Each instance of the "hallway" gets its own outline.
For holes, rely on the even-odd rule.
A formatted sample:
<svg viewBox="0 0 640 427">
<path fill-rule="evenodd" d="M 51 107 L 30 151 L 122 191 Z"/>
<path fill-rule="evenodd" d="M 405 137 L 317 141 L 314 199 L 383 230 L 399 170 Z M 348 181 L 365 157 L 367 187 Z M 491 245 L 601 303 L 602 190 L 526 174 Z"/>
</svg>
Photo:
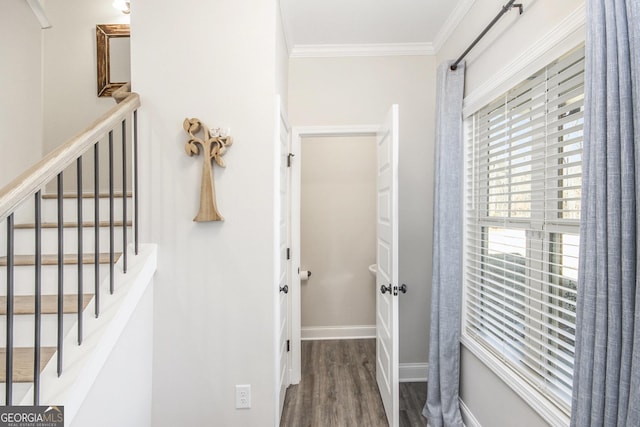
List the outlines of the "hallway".
<svg viewBox="0 0 640 427">
<path fill-rule="evenodd" d="M 302 379 L 300 384 L 291 386 L 287 391 L 280 427 L 350 427 L 354 426 L 387 427 L 387 422 L 375 379 L 375 339 L 361 339 L 357 340 L 302 341 Z M 426 397 L 426 383 L 400 383 L 400 426 L 405 427 L 427 426 L 426 419 L 420 414 Z"/>
</svg>

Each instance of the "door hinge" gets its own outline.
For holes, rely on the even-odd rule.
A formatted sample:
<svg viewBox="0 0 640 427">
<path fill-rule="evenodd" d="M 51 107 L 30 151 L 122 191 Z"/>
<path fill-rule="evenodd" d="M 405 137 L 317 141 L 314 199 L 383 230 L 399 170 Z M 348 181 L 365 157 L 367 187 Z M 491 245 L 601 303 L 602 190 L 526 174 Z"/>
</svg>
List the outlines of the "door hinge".
<svg viewBox="0 0 640 427">
<path fill-rule="evenodd" d="M 289 260 L 290 260 L 291 256 L 290 252 L 290 248 L 287 248 L 286 251 L 286 259 Z"/>
<path fill-rule="evenodd" d="M 289 352 L 290 350 L 290 340 L 287 340 L 286 345 L 286 351 Z"/>
<path fill-rule="evenodd" d="M 287 157 L 287 167 L 291 167 L 292 162 L 292 158 L 296 155 L 292 153 L 289 153 Z"/>
</svg>

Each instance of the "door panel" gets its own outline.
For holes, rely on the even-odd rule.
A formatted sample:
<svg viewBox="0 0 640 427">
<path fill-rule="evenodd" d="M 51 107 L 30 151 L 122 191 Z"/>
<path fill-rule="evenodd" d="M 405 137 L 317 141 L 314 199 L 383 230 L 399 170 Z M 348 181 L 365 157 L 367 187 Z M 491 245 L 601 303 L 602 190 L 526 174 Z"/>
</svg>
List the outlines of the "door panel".
<svg viewBox="0 0 640 427">
<path fill-rule="evenodd" d="M 398 299 L 397 295 L 398 277 L 398 122 L 398 105 L 393 105 L 378 133 L 377 138 L 378 159 L 377 164 L 377 241 L 376 246 L 377 264 L 376 285 L 377 289 L 376 308 L 376 377 L 389 425 L 395 427 L 399 426 L 398 343 Z M 389 290 L 384 293 L 380 290 L 383 286 Z"/>
<path fill-rule="evenodd" d="M 292 287 L 290 261 L 288 251 L 290 247 L 290 170 L 288 166 L 290 149 L 290 128 L 278 97 L 276 130 L 277 131 L 276 140 L 278 144 L 279 156 L 279 206 L 278 227 L 279 231 L 278 246 L 279 258 L 278 291 L 278 377 L 278 423 L 284 404 L 286 390 L 290 383 L 290 365 L 291 361 L 288 342 L 289 344 L 291 337 L 290 314 L 290 291 Z"/>
</svg>

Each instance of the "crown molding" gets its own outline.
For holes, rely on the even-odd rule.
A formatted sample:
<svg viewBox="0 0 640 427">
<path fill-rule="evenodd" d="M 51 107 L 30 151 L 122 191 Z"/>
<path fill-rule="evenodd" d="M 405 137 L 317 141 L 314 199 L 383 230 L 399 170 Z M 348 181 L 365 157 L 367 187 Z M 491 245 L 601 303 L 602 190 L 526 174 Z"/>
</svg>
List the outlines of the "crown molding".
<svg viewBox="0 0 640 427">
<path fill-rule="evenodd" d="M 474 4 L 475 0 L 459 0 L 453 11 L 448 17 L 441 28 L 435 36 L 432 44 L 435 52 L 437 54 L 444 44 L 451 36 Z"/>
<path fill-rule="evenodd" d="M 411 56 L 434 55 L 435 53 L 432 43 L 390 43 L 386 44 L 333 44 L 311 45 L 294 45 L 290 55 L 291 58 L 310 58 L 333 57 L 356 57 L 389 56 Z"/>
<path fill-rule="evenodd" d="M 562 48 L 567 52 L 585 40 L 585 26 L 586 22 L 585 5 L 582 4 L 543 37 L 528 48 L 510 63 L 496 73 L 493 78 L 487 80 L 464 99 L 463 114 L 466 118 L 497 96 L 522 81 L 554 59 L 546 57 L 553 49 Z M 556 57 L 563 53 L 553 52 Z"/>
</svg>

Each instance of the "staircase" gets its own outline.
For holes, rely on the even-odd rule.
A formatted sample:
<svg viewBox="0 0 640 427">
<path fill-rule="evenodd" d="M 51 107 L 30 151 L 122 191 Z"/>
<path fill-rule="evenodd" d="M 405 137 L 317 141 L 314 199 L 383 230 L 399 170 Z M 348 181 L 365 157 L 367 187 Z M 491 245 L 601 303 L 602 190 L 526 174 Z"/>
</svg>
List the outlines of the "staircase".
<svg viewBox="0 0 640 427">
<path fill-rule="evenodd" d="M 156 267 L 156 246 L 138 244 L 137 109 L 140 105 L 139 97 L 126 85 L 112 95 L 119 103 L 75 137 L 52 152 L 0 191 L 0 386 L 0 405 L 64 405 L 65 425 L 89 425 L 86 421 L 100 411 L 102 422 L 120 419 L 127 410 L 129 415 L 144 409 L 119 409 L 127 405 L 139 408 L 149 407 L 153 306 L 153 290 L 151 285 Z M 105 415 L 103 398 L 105 391 L 110 392 L 110 408 Z M 148 414 L 139 414 L 141 419 L 149 419 Z"/>
<path fill-rule="evenodd" d="M 97 229 L 94 221 L 85 221 L 81 231 L 83 248 L 91 250 L 83 253 L 81 269 L 78 260 L 78 225 L 76 217 L 78 201 L 76 194 L 65 194 L 62 199 L 63 225 L 62 229 L 63 255 L 62 271 L 64 282 L 62 300 L 62 326 L 60 338 L 58 334 L 58 241 L 57 194 L 46 194 L 42 196 L 41 241 L 41 286 L 40 365 L 42 370 L 50 363 L 57 364 L 58 339 L 74 333 L 80 320 L 78 312 L 85 316 L 93 316 L 100 311 L 96 304 L 96 284 L 100 287 L 106 280 L 109 285 L 105 285 L 102 293 L 109 293 L 110 281 L 111 236 L 109 196 L 104 194 L 98 196 L 98 219 L 107 218 L 99 221 Z M 14 226 L 14 270 L 13 369 L 12 402 L 21 402 L 26 398 L 33 401 L 35 360 L 34 356 L 36 315 L 35 270 L 35 234 L 36 225 L 28 212 L 18 211 Z M 6 363 L 6 348 L 1 344 L 6 343 L 7 309 L 7 258 L 5 253 L 0 259 L 0 402 L 6 399 L 6 372 L 1 369 Z M 121 219 L 113 221 L 113 258 L 116 263 L 123 252 L 124 223 Z M 94 213 L 95 199 L 94 194 L 84 193 L 81 198 L 83 212 Z M 123 194 L 116 194 L 114 200 L 114 218 L 123 218 Z M 0 251 L 7 248 L 6 224 L 0 224 Z M 133 209 L 130 192 L 125 198 L 129 213 Z M 127 222 L 127 236 L 131 236 L 132 221 Z M 78 298 L 80 281 L 82 285 L 82 298 Z M 98 256 L 96 265 L 96 241 L 98 245 Z"/>
</svg>

